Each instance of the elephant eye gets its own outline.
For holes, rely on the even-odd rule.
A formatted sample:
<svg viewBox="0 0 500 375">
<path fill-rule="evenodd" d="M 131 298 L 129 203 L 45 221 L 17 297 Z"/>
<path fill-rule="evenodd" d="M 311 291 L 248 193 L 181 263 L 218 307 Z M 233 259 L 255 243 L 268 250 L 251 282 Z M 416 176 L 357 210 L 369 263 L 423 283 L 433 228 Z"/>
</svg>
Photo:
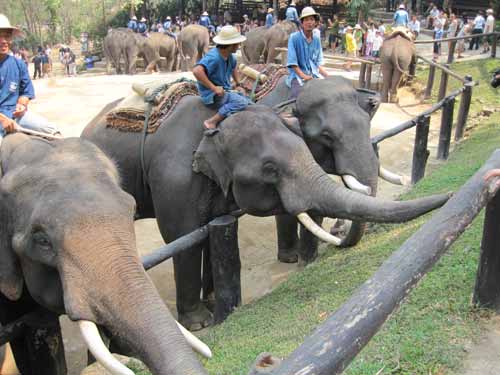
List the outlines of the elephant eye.
<svg viewBox="0 0 500 375">
<path fill-rule="evenodd" d="M 40 230 L 38 230 L 34 232 L 32 236 L 34 243 L 40 246 L 45 247 L 50 247 L 51 245 L 51 243 L 47 235 L 47 234 Z"/>
<path fill-rule="evenodd" d="M 267 178 L 271 178 L 275 179 L 279 177 L 279 172 L 273 162 L 267 161 L 269 162 L 265 162 L 262 169 L 263 171 L 264 176 Z"/>
</svg>

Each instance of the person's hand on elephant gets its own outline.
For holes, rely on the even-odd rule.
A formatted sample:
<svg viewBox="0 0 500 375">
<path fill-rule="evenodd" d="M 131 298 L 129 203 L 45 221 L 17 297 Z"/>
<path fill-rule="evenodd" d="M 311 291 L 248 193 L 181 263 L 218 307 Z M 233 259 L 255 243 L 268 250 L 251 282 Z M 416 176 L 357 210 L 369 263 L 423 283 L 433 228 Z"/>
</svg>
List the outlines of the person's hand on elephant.
<svg viewBox="0 0 500 375">
<path fill-rule="evenodd" d="M 2 114 L 0 114 L 0 123 L 5 131 L 7 133 L 11 133 L 15 131 L 16 127 L 15 121 Z"/>
<path fill-rule="evenodd" d="M 499 177 L 500 175 L 500 169 L 491 169 L 486 173 L 484 177 L 484 181 L 486 182 L 490 179 L 495 177 Z"/>
<path fill-rule="evenodd" d="M 225 92 L 223 87 L 221 86 L 216 86 L 213 88 L 213 92 L 217 95 L 220 96 L 224 96 L 224 92 Z"/>
<path fill-rule="evenodd" d="M 26 105 L 19 103 L 18 104 L 17 102 L 15 111 L 13 113 L 13 117 L 15 118 L 19 118 L 23 117 L 27 110 L 27 109 Z"/>
<path fill-rule="evenodd" d="M 304 81 L 308 81 L 314 78 L 310 75 L 307 75 L 305 74 L 300 78 Z"/>
<path fill-rule="evenodd" d="M 246 95 L 246 92 L 244 88 L 238 85 L 238 86 L 235 87 L 235 90 L 239 92 L 241 94 Z"/>
</svg>

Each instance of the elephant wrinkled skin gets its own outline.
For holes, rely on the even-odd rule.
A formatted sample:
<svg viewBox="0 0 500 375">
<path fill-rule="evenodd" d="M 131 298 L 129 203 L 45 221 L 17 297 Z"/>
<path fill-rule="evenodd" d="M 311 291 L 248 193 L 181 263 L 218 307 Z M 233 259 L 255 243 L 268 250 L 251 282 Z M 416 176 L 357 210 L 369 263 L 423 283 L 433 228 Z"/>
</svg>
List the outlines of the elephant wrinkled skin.
<svg viewBox="0 0 500 375">
<path fill-rule="evenodd" d="M 267 216 L 285 213 L 295 215 L 307 212 L 313 215 L 375 221 L 395 221 L 408 220 L 441 205 L 447 200 L 447 196 L 430 197 L 418 201 L 400 202 L 383 201 L 351 191 L 334 182 L 314 160 L 305 142 L 286 127 L 281 119 L 268 106 L 252 105 L 243 111 L 230 116 L 222 122 L 214 135 L 204 136 L 202 122 L 215 112 L 205 106 L 199 97 L 185 96 L 156 132 L 146 137 L 144 148 L 144 175 L 146 181 L 142 181 L 140 149 L 141 134 L 124 132 L 106 127 L 104 113 L 113 106 L 109 106 L 83 130 L 82 137 L 95 143 L 118 165 L 123 174 L 123 188 L 137 199 L 137 218 L 156 217 L 164 241 L 172 241 L 196 229 L 216 217 L 240 208 L 252 215 Z M 179 321 L 189 329 L 199 329 L 211 323 L 211 314 L 200 301 L 201 279 L 201 251 L 204 245 L 198 245 L 174 257 L 174 263 Z"/>
<path fill-rule="evenodd" d="M 178 55 L 177 44 L 175 38 L 167 34 L 155 32 L 150 32 L 144 43 L 144 51 L 145 57 L 148 62 L 146 69 L 146 72 L 150 72 L 155 71 L 158 66 L 159 69 L 160 59 L 162 57 L 166 58 L 166 70 L 169 72 L 177 70 L 177 59 Z"/>
<path fill-rule="evenodd" d="M 133 220 L 135 208 L 134 199 L 120 188 L 119 176 L 115 166 L 97 147 L 85 140 L 74 138 L 49 142 L 15 133 L 4 138 L 1 151 L 1 159 L 4 176 L 0 182 L 0 307 L 1 324 L 5 324 L 35 309 L 53 312 L 55 322 L 59 314 L 67 314 L 72 321 L 88 320 L 102 326 L 119 345 L 127 348 L 145 363 L 154 374 L 205 374 L 205 371 L 184 339 L 175 322 L 143 268 L 136 249 Z M 11 342 L 21 372 L 26 375 L 43 373 L 25 357 L 25 347 L 22 339 Z M 59 375 L 67 373 L 63 369 L 53 373 Z"/>
<path fill-rule="evenodd" d="M 188 25 L 182 29 L 178 36 L 178 43 L 180 62 L 180 69 L 183 71 L 191 71 L 197 61 L 198 61 L 208 52 L 210 39 L 209 33 L 206 27 L 199 25 Z"/>
<path fill-rule="evenodd" d="M 117 74 L 122 74 L 121 60 L 123 57 L 124 63 L 124 74 L 135 74 L 136 70 L 136 64 L 138 56 L 144 56 L 144 46 L 146 39 L 145 37 L 126 28 L 117 28 L 109 31 L 104 40 L 103 45 L 104 54 L 106 58 L 107 68 L 108 75 L 111 71 L 111 64 L 114 65 Z"/>
</svg>

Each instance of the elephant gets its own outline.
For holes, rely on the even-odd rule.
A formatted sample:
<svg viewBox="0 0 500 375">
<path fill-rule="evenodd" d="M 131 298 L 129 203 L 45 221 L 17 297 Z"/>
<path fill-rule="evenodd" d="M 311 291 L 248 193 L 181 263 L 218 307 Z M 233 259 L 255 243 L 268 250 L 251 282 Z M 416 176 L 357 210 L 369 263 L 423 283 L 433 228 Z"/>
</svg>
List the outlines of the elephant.
<svg viewBox="0 0 500 375">
<path fill-rule="evenodd" d="M 263 53 L 265 45 L 264 36 L 268 29 L 264 25 L 253 29 L 246 33 L 245 35 L 247 39 L 242 43 L 241 48 L 242 61 L 246 64 L 257 64 L 260 62 L 260 58 Z"/>
<path fill-rule="evenodd" d="M 383 78 L 382 93 L 382 102 L 398 103 L 397 91 L 403 75 L 408 74 L 411 65 L 416 63 L 416 49 L 414 43 L 412 41 L 398 33 L 384 40 L 384 42 L 380 50 L 380 59 Z"/>
<path fill-rule="evenodd" d="M 0 324 L 6 324 L 28 313 L 36 313 L 52 324 L 42 323 L 41 330 L 53 332 L 47 345 L 50 359 L 44 358 L 42 367 L 36 362 L 25 338 L 13 339 L 11 343 L 18 367 L 23 375 L 41 374 L 66 375 L 63 346 L 58 319 L 58 315 L 65 314 L 79 325 L 92 353 L 107 368 L 119 366 L 106 349 L 99 349 L 91 340 L 101 341 L 96 329 L 96 324 L 102 327 L 117 345 L 131 351 L 147 365 L 153 374 L 206 374 L 145 271 L 137 253 L 133 221 L 135 206 L 134 198 L 120 188 L 120 178 L 113 162 L 92 143 L 78 138 L 63 139 L 51 142 L 38 138 L 31 138 L 23 134 L 13 134 L 4 138 L 1 151 L 1 164 L 4 174 L 0 183 Z M 41 337 L 35 336 L 33 346 L 41 346 Z M 130 374 L 124 370 L 113 373 Z"/>
<path fill-rule="evenodd" d="M 377 191 L 379 173 L 385 170 L 380 167 L 378 157 L 371 143 L 370 134 L 370 120 L 375 115 L 380 103 L 380 97 L 376 92 L 360 89 L 356 90 L 348 79 L 337 76 L 331 76 L 324 79 L 314 79 L 305 83 L 294 104 L 293 113 L 300 120 L 295 132 L 304 139 L 316 161 L 326 173 L 341 176 L 345 185 L 351 189 L 370 195 L 375 196 Z M 317 240 L 306 230 L 302 227 L 298 236 L 296 217 L 281 215 L 276 217 L 278 233 L 278 259 L 283 262 L 299 262 L 303 264 L 312 262 L 317 256 Z M 367 224 L 362 222 L 354 222 L 349 226 L 345 225 L 344 236 L 339 237 L 338 244 L 342 247 L 355 245 L 362 237 Z M 287 100 L 291 95 L 284 76 L 273 91 L 258 102 L 268 106 L 274 106 Z M 318 223 L 323 219 L 316 218 Z"/>
<path fill-rule="evenodd" d="M 290 21 L 283 21 L 274 25 L 265 33 L 264 38 L 264 49 L 263 51 L 264 59 L 267 64 L 274 63 L 275 58 L 277 57 L 280 52 L 275 49 L 279 47 L 287 48 L 288 44 L 288 39 L 290 34 L 298 30 L 296 24 Z M 284 65 L 286 62 L 286 53 L 281 54 L 283 55 L 282 61 Z"/>
<path fill-rule="evenodd" d="M 180 67 L 182 71 L 187 71 L 192 69 L 197 61 L 198 61 L 208 52 L 210 39 L 208 30 L 206 27 L 199 25 L 188 25 L 182 29 L 178 36 L 178 44 L 180 59 Z"/>
<path fill-rule="evenodd" d="M 120 63 L 122 56 L 124 60 L 125 74 L 135 74 L 137 57 L 141 55 L 144 56 L 144 45 L 146 41 L 146 38 L 139 34 L 127 28 L 117 28 L 109 31 L 104 40 L 103 45 L 103 49 L 106 60 L 106 68 L 109 75 L 111 71 L 111 64 L 115 65 L 116 73 L 121 75 L 123 72 Z"/>
<path fill-rule="evenodd" d="M 286 213 L 297 217 L 319 236 L 328 240 L 331 236 L 312 222 L 309 214 L 366 221 L 402 221 L 411 219 L 441 205 L 449 198 L 445 194 L 416 201 L 400 202 L 384 201 L 352 191 L 333 181 L 315 161 L 303 139 L 294 134 L 284 123 L 294 126 L 294 119 L 282 119 L 269 107 L 256 104 L 223 120 L 212 134 L 204 134 L 202 126 L 204 120 L 214 114 L 214 110 L 204 105 L 199 96 L 184 96 L 154 134 L 147 135 L 143 141 L 140 133 L 125 132 L 106 126 L 105 114 L 117 104 L 112 102 L 86 126 L 81 137 L 93 142 L 117 163 L 123 174 L 123 188 L 135 197 L 137 204 L 136 218 L 156 218 L 163 238 L 165 242 L 174 240 L 198 228 L 214 218 L 238 209 L 255 216 L 270 216 Z M 204 245 L 196 245 L 174 257 L 174 270 L 176 285 L 176 298 L 179 322 L 191 330 L 197 330 L 212 323 L 211 313 L 200 300 L 201 280 L 201 251 Z"/>
<path fill-rule="evenodd" d="M 176 38 L 167 34 L 155 32 L 151 32 L 144 43 L 144 52 L 146 59 L 149 63 L 146 68 L 146 72 L 151 72 L 155 70 L 160 63 L 160 57 L 166 57 L 166 68 L 168 72 L 177 70 L 177 60 L 178 54 Z"/>
</svg>

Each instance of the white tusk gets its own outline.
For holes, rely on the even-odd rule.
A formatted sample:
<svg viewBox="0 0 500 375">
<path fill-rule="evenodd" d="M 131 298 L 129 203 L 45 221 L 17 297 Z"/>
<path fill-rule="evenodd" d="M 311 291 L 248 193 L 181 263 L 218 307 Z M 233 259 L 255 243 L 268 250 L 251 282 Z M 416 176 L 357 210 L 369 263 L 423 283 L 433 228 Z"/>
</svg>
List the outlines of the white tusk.
<svg viewBox="0 0 500 375">
<path fill-rule="evenodd" d="M 327 232 L 316 223 L 312 219 L 307 213 L 303 212 L 298 214 L 297 217 L 300 222 L 313 234 L 323 241 L 329 243 L 339 246 L 342 241 L 339 237 L 334 236 Z"/>
<path fill-rule="evenodd" d="M 363 194 L 370 195 L 371 195 L 371 187 L 365 185 L 359 182 L 354 176 L 350 175 L 342 175 L 342 178 L 345 183 L 350 189 Z"/>
<path fill-rule="evenodd" d="M 179 323 L 176 321 L 178 327 L 190 346 L 197 352 L 203 356 L 207 358 L 212 358 L 212 353 L 209 347 L 190 332 Z"/>
<path fill-rule="evenodd" d="M 379 176 L 383 179 L 391 183 L 398 185 L 406 186 L 410 185 L 410 178 L 407 176 L 399 175 L 388 170 L 380 166 L 379 171 Z"/>
<path fill-rule="evenodd" d="M 78 323 L 82 335 L 90 351 L 101 365 L 113 375 L 134 375 L 134 372 L 118 361 L 109 351 L 102 340 L 98 331 L 96 324 L 90 321 L 84 320 L 79 320 Z"/>
</svg>

